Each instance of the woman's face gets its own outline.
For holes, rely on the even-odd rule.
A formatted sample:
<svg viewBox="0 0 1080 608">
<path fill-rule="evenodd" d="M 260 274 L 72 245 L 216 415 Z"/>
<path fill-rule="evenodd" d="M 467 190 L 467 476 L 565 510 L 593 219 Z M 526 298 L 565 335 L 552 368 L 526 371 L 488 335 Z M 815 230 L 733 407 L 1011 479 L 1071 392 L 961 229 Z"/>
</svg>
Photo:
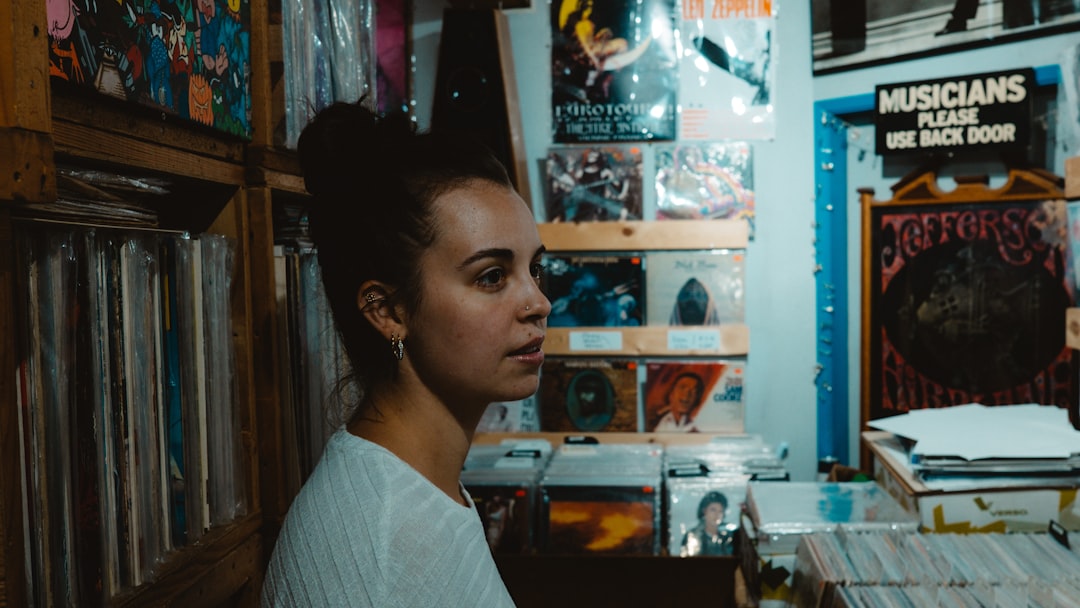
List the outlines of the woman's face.
<svg viewBox="0 0 1080 608">
<path fill-rule="evenodd" d="M 447 403 L 474 404 L 485 407 L 490 402 L 519 400 L 536 392 L 539 372 L 544 356 L 541 348 L 551 304 L 539 288 L 540 257 L 543 250 L 532 212 L 514 190 L 476 180 L 436 198 L 433 205 L 436 240 L 420 257 L 421 301 L 418 309 L 408 321 L 406 342 L 409 361 L 424 384 Z"/>
<path fill-rule="evenodd" d="M 672 389 L 671 398 L 671 406 L 673 411 L 680 415 L 686 415 L 690 413 L 697 404 L 699 397 L 699 389 L 697 381 L 690 377 L 681 377 L 675 384 Z"/>
<path fill-rule="evenodd" d="M 725 510 L 722 504 L 718 502 L 713 502 L 708 504 L 704 510 L 704 514 L 703 521 L 709 533 L 715 533 L 725 516 Z"/>
</svg>

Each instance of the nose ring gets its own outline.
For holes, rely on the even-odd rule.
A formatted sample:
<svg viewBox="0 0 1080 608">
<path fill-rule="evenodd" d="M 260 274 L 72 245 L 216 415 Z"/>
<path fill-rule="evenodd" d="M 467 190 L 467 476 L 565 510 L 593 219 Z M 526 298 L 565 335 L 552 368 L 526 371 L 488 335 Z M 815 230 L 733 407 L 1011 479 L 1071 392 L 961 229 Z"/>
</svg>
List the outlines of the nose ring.
<svg viewBox="0 0 1080 608">
<path fill-rule="evenodd" d="M 530 310 L 530 306 L 528 305 L 526 305 L 525 308 L 526 311 L 529 311 Z"/>
</svg>

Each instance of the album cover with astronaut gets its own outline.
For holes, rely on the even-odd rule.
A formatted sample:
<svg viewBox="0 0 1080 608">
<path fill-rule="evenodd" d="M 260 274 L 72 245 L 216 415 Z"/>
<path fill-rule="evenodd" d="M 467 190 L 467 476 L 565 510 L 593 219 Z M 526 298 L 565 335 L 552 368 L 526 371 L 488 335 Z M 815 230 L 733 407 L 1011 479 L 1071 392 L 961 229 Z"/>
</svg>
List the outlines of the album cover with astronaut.
<svg viewBox="0 0 1080 608">
<path fill-rule="evenodd" d="M 551 302 L 551 310 L 548 320 L 548 327 L 617 327 L 642 325 L 644 317 L 644 292 L 645 278 L 641 256 L 632 254 L 584 254 L 546 254 L 542 260 L 544 271 L 541 287 Z"/>
<path fill-rule="evenodd" d="M 640 146 L 632 144 L 613 144 L 609 145 L 563 146 L 550 148 L 545 161 L 545 206 L 546 216 L 542 221 L 551 222 L 614 221 L 641 220 L 643 211 L 643 158 Z"/>
<path fill-rule="evenodd" d="M 539 392 L 542 431 L 565 432 L 595 431 L 616 432 L 635 432 L 639 431 L 638 416 L 638 376 L 636 359 L 548 357 L 541 368 Z"/>
<path fill-rule="evenodd" d="M 551 49 L 553 142 L 568 143 L 673 140 L 676 134 L 676 98 L 679 82 L 675 47 L 676 7 L 675 0 L 613 0 L 601 2 L 590 0 L 554 0 L 551 4 Z"/>
</svg>

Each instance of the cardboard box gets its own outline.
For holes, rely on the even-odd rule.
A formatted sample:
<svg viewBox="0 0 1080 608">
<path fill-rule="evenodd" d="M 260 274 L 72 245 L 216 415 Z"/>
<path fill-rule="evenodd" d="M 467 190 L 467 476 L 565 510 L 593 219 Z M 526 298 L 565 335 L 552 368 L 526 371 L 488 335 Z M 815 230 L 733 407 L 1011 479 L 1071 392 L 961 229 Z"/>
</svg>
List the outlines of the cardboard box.
<svg viewBox="0 0 1080 608">
<path fill-rule="evenodd" d="M 1013 478 L 991 477 L 972 478 L 968 477 L 933 482 L 932 487 L 916 476 L 898 439 L 891 433 L 880 431 L 864 431 L 861 438 L 873 456 L 873 470 L 876 481 L 907 509 L 918 515 L 922 532 L 948 533 L 995 532 L 1046 532 L 1051 520 L 1055 520 L 1068 530 L 1080 530 L 1080 503 L 1078 499 L 1078 484 L 1044 477 Z"/>
</svg>

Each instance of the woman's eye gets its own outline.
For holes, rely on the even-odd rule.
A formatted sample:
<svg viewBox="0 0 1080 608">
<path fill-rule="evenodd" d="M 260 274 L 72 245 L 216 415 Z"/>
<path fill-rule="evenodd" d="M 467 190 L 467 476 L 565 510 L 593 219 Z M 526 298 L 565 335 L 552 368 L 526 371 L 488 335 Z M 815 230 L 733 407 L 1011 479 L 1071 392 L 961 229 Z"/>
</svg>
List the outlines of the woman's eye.
<svg viewBox="0 0 1080 608">
<path fill-rule="evenodd" d="M 480 276 L 477 282 L 484 286 L 497 286 L 505 279 L 505 272 L 501 269 L 492 269 Z"/>
<path fill-rule="evenodd" d="M 530 274 L 533 279 L 538 281 L 543 278 L 544 270 L 542 263 L 533 263 L 530 267 Z"/>
</svg>

